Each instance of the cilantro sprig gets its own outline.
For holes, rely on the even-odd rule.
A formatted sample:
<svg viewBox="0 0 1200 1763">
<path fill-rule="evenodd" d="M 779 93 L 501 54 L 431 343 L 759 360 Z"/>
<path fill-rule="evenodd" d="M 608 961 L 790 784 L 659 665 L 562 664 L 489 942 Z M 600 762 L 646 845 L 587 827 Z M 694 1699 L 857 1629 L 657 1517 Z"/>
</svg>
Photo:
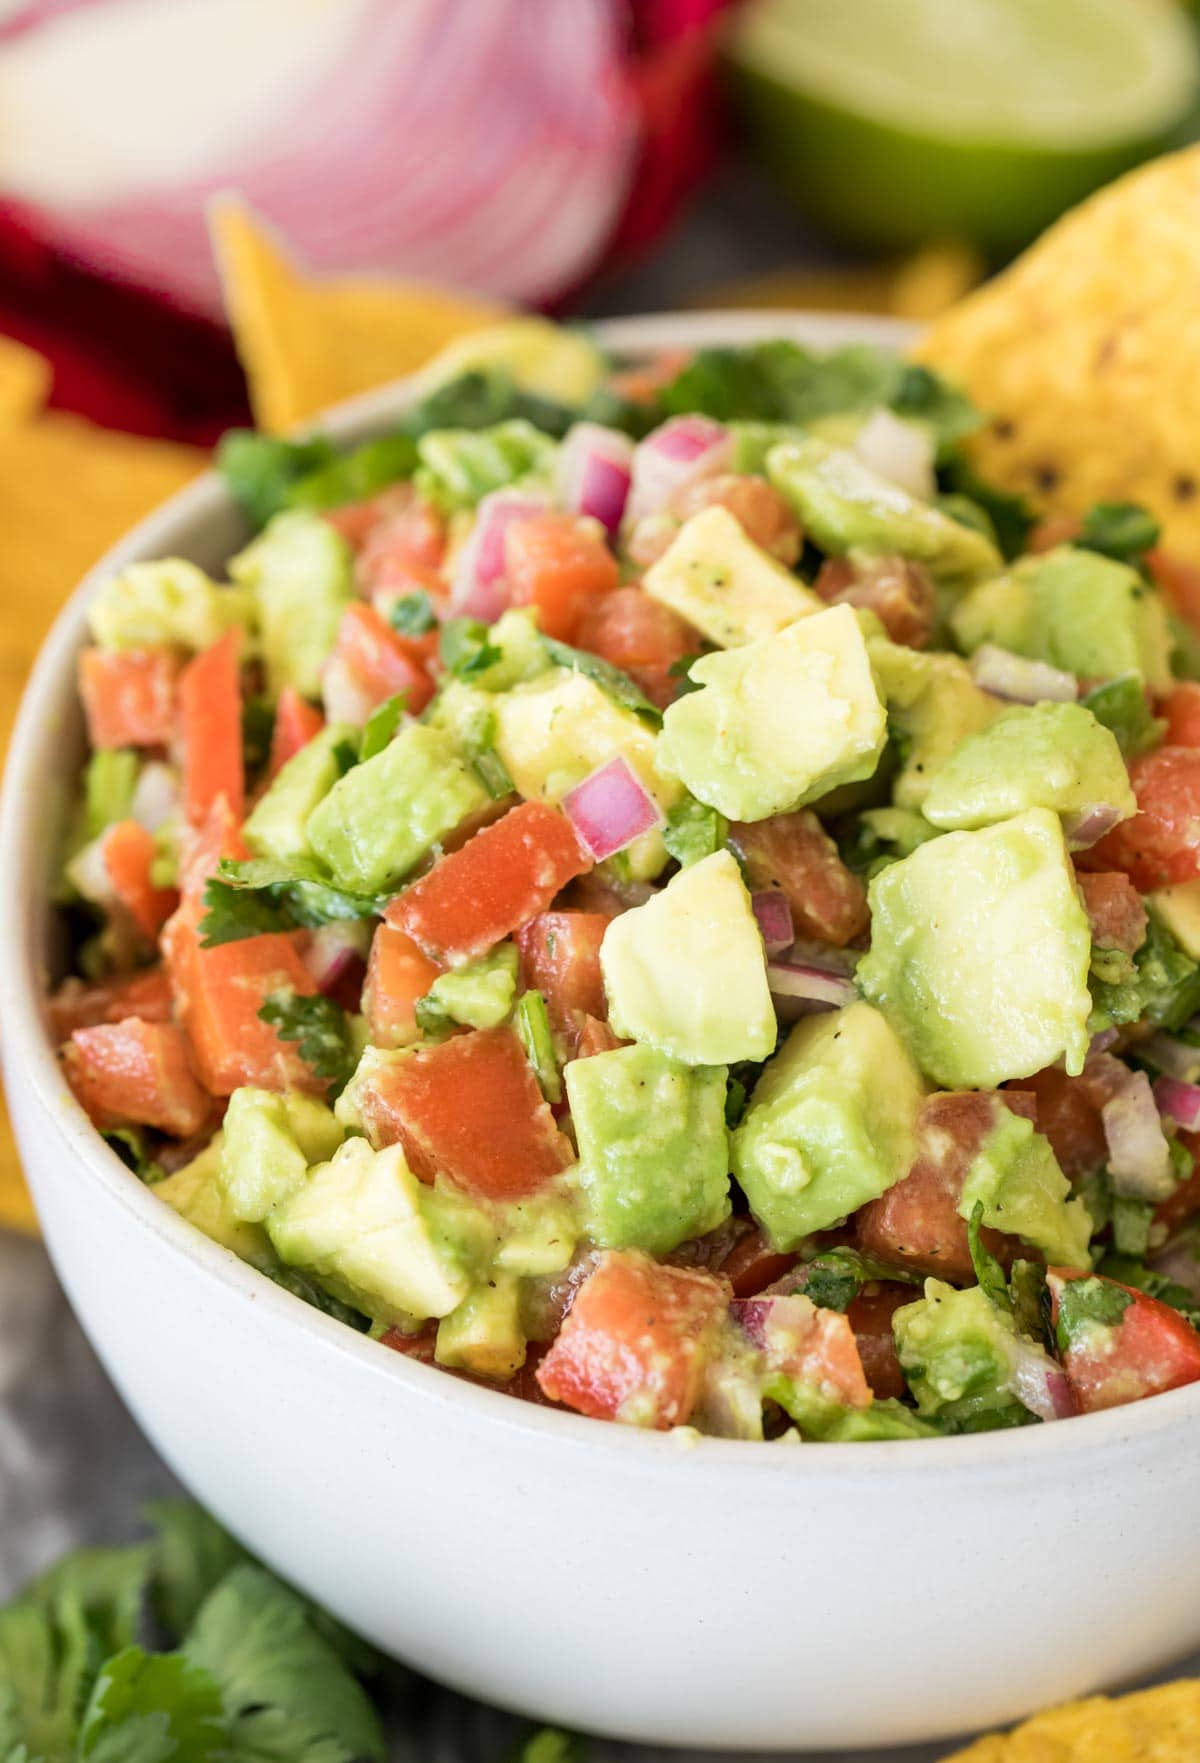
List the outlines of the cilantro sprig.
<svg viewBox="0 0 1200 1763">
<path fill-rule="evenodd" d="M 361 919 L 380 914 L 386 901 L 383 897 L 354 894 L 334 886 L 322 866 L 313 858 L 295 857 L 283 862 L 271 859 L 222 860 L 217 875 L 208 880 L 204 894 L 206 912 L 199 925 L 201 947 L 210 948 L 258 935 L 317 926 L 328 922 Z"/>
<path fill-rule="evenodd" d="M 330 1100 L 339 1095 L 349 1080 L 357 1063 L 348 1014 L 335 1000 L 319 993 L 306 996 L 286 988 L 270 994 L 258 1011 L 259 1018 L 274 1028 L 280 1039 L 297 1044 L 300 1056 L 318 1078 L 326 1079 Z"/>
</svg>

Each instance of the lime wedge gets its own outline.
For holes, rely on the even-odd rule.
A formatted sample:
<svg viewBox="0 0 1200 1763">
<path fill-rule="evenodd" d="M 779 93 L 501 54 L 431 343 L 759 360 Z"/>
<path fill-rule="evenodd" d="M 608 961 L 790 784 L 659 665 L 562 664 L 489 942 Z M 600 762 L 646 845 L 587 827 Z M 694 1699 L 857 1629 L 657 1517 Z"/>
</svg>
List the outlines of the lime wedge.
<svg viewBox="0 0 1200 1763">
<path fill-rule="evenodd" d="M 747 124 L 767 161 L 806 210 L 841 238 L 873 246 L 906 247 L 931 237 L 964 236 L 999 255 L 1014 250 L 1089 191 L 1167 145 L 1200 92 L 1200 56 L 1193 27 L 1175 0 L 751 0 L 732 39 L 732 66 Z"/>
</svg>

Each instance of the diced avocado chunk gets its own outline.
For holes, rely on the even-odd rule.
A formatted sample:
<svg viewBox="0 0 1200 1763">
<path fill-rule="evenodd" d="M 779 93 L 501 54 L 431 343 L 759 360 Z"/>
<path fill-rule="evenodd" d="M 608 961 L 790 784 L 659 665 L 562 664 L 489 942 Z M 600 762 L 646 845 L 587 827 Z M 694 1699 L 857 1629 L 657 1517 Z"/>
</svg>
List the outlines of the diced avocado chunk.
<svg viewBox="0 0 1200 1763">
<path fill-rule="evenodd" d="M 358 733 L 347 725 L 331 723 L 288 760 L 255 805 L 242 828 L 245 841 L 253 855 L 284 861 L 310 852 L 307 828 L 308 817 L 339 780 L 341 770 L 337 750 L 342 743 L 355 741 Z"/>
<path fill-rule="evenodd" d="M 465 1370 L 475 1375 L 503 1382 L 512 1377 L 524 1362 L 527 1341 L 521 1322 L 520 1281 L 514 1274 L 496 1271 L 473 1287 L 461 1304 L 439 1323 L 435 1351 L 436 1362 L 449 1368 Z"/>
<path fill-rule="evenodd" d="M 989 726 L 1002 712 L 1002 705 L 977 685 L 961 658 L 946 653 L 922 653 L 894 643 L 879 634 L 868 637 L 868 652 L 887 705 L 889 721 L 900 741 L 901 767 L 892 787 L 897 807 L 921 808 L 933 779 L 963 739 Z"/>
<path fill-rule="evenodd" d="M 344 1139 L 344 1131 L 327 1106 L 298 1092 L 284 1095 L 244 1086 L 233 1092 L 225 1115 L 219 1177 L 232 1215 L 246 1222 L 263 1222 L 270 1212 L 304 1184 L 309 1165 L 331 1158 Z"/>
<path fill-rule="evenodd" d="M 1041 555 L 1024 558 L 1005 575 L 974 589 L 956 608 L 951 620 L 956 640 L 968 653 L 988 642 L 1087 678 L 1106 679 L 1135 670 L 1154 692 L 1169 689 L 1171 641 L 1162 597 L 1133 568 L 1090 551 L 1064 545 Z"/>
<path fill-rule="evenodd" d="M 641 717 L 615 703 L 599 684 L 581 673 L 560 668 L 494 698 L 495 748 L 522 797 L 559 803 L 583 779 L 616 756 L 623 757 L 665 814 L 684 793 L 678 781 L 659 766 L 655 732 Z M 668 858 L 661 831 L 652 830 L 639 836 L 622 854 L 631 879 L 653 879 L 664 867 Z"/>
<path fill-rule="evenodd" d="M 601 1248 L 640 1248 L 661 1256 L 683 1241 L 715 1229 L 729 1213 L 729 1149 L 725 1119 L 726 1067 L 689 1067 L 651 1047 L 634 1044 L 568 1063 L 564 1076 L 580 1153 L 579 1175 L 587 1203 L 588 1234 Z"/>
<path fill-rule="evenodd" d="M 1200 879 L 1171 885 L 1156 891 L 1147 897 L 1147 903 L 1185 954 L 1194 961 L 1200 961 Z"/>
<path fill-rule="evenodd" d="M 944 834 L 877 874 L 869 885 L 873 945 L 857 969 L 857 983 L 903 1033 L 924 1072 L 949 1088 L 992 1088 L 1009 1079 L 1031 1075 L 1064 1055 L 1070 1073 L 1081 1072 L 1089 1043 L 1091 934 L 1057 816 L 1045 809 L 1032 809 L 992 828 Z"/>
<path fill-rule="evenodd" d="M 755 1216 L 778 1248 L 791 1249 L 810 1233 L 825 1229 L 889 1189 L 908 1172 L 916 1153 L 915 1123 L 923 1092 L 922 1081 L 904 1044 L 879 1012 L 859 1000 L 834 1013 L 813 1015 L 797 1024 L 758 1082 L 743 1120 L 732 1137 L 733 1169 Z"/>
<path fill-rule="evenodd" d="M 478 960 L 441 974 L 434 982 L 422 1003 L 430 1016 L 443 1015 L 451 1021 L 476 1029 L 490 1028 L 504 1021 L 511 1012 L 516 991 L 518 964 L 518 952 L 515 944 L 506 941 Z"/>
<path fill-rule="evenodd" d="M 752 541 L 734 515 L 721 506 L 711 506 L 692 517 L 682 527 L 664 555 L 647 571 L 642 584 L 648 595 L 673 610 L 716 645 L 726 648 L 769 637 L 805 615 L 823 610 L 824 602 L 782 565 Z"/>
<path fill-rule="evenodd" d="M 170 645 L 197 651 L 208 647 L 236 623 L 252 634 L 256 621 L 256 605 L 251 594 L 216 584 L 204 571 L 184 559 L 170 558 L 131 564 L 102 586 L 88 608 L 89 625 L 96 642 L 104 648 L 117 649 Z"/>
<path fill-rule="evenodd" d="M 420 462 L 414 479 L 422 495 L 447 512 L 474 508 L 488 494 L 523 480 L 549 481 L 558 447 L 554 440 L 546 436 L 525 419 L 516 418 L 480 430 L 450 429 L 429 431 L 416 443 Z"/>
<path fill-rule="evenodd" d="M 608 368 L 604 356 L 591 339 L 578 330 L 567 328 L 540 317 L 522 316 L 469 331 L 444 346 L 422 370 L 418 383 L 426 393 L 474 370 L 497 368 L 506 372 L 520 389 L 570 407 L 584 404 L 603 382 Z"/>
<path fill-rule="evenodd" d="M 734 857 L 724 849 L 677 873 L 662 892 L 610 922 L 601 946 L 601 963 L 613 1030 L 623 1037 L 643 1042 L 686 1064 L 708 1066 L 765 1058 L 775 1048 L 776 1021 L 766 975 L 764 947 L 744 881 Z"/>
<path fill-rule="evenodd" d="M 923 1297 L 897 1310 L 893 1317 L 893 1333 L 900 1364 L 921 1415 L 942 1417 L 950 1413 L 979 1415 L 1011 1406 L 1014 1402 L 1013 1383 L 1019 1342 L 1012 1319 L 990 1301 L 980 1285 L 958 1290 L 933 1278 L 926 1280 Z"/>
<path fill-rule="evenodd" d="M 273 698 L 287 685 L 309 698 L 319 696 L 322 670 L 334 646 L 343 610 L 355 595 L 350 547 L 330 523 L 314 512 L 293 509 L 273 517 L 259 537 L 230 562 L 230 572 L 236 582 L 253 591 L 258 608 L 268 687 Z"/>
<path fill-rule="evenodd" d="M 1082 1199 L 1070 1197 L 1071 1190 L 1047 1138 L 1035 1130 L 1031 1120 L 1000 1107 L 997 1122 L 974 1157 L 964 1180 L 957 1211 L 968 1221 L 978 1203 L 983 1207 L 981 1224 L 1013 1236 L 1041 1251 L 1050 1263 L 1075 1268 L 1090 1266 L 1089 1243 L 1093 1222 Z"/>
<path fill-rule="evenodd" d="M 766 459 L 766 476 L 794 509 L 806 534 L 823 550 L 838 556 L 853 550 L 871 554 L 895 554 L 924 563 L 938 582 L 948 588 L 963 587 L 1001 571 L 1004 562 L 992 542 L 980 532 L 963 525 L 876 473 L 853 452 L 841 449 L 816 436 L 772 448 Z"/>
<path fill-rule="evenodd" d="M 524 1276 L 539 1277 L 563 1271 L 571 1262 L 579 1239 L 578 1198 L 571 1171 L 565 1176 L 533 1197 L 495 1208 L 495 1219 L 498 1239 L 493 1261 L 494 1268 Z"/>
<path fill-rule="evenodd" d="M 449 1315 L 468 1295 L 474 1270 L 449 1198 L 421 1183 L 409 1170 L 401 1147 L 395 1144 L 377 1152 L 362 1138 L 349 1138 L 329 1161 L 313 1168 L 304 1185 L 271 1213 L 267 1229 L 281 1261 L 307 1270 L 336 1295 L 379 1321 L 389 1323 Z"/>
<path fill-rule="evenodd" d="M 401 731 L 377 756 L 352 768 L 318 804 L 305 823 L 311 849 L 328 865 L 337 884 L 351 891 L 376 894 L 399 882 L 443 837 L 489 801 L 486 790 L 462 760 L 452 739 L 440 730 L 413 723 Z"/>
<path fill-rule="evenodd" d="M 1004 712 L 990 727 L 965 739 L 955 748 L 934 779 L 921 809 L 926 819 L 943 830 L 975 829 L 1005 820 L 1029 808 L 1045 808 L 1059 815 L 1070 842 L 1072 824 L 1085 809 L 1110 805 L 1125 819 L 1136 813 L 1136 803 L 1122 754 L 1114 736 L 1078 703 L 1045 703 L 1032 707 L 1015 707 Z"/>
<path fill-rule="evenodd" d="M 154 1186 L 154 1194 L 212 1240 L 249 1263 L 260 1266 L 273 1260 L 271 1246 L 264 1231 L 257 1225 L 240 1220 L 232 1210 L 220 1177 L 224 1135 L 218 1133 L 202 1151 L 181 1169 Z"/>
<path fill-rule="evenodd" d="M 840 786 L 872 776 L 886 740 L 886 715 L 875 683 L 860 623 L 848 606 L 837 606 L 807 617 L 768 638 L 704 657 L 693 665 L 690 677 L 702 687 L 677 700 L 666 712 L 658 749 L 662 768 L 680 778 L 696 798 L 733 820 L 753 821 L 798 808 Z"/>
</svg>

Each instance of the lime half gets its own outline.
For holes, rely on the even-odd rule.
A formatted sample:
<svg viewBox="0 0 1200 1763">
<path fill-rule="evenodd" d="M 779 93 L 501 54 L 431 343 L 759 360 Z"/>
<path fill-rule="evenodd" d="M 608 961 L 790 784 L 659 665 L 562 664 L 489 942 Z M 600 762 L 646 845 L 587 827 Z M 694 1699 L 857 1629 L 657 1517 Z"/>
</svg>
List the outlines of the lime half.
<svg viewBox="0 0 1200 1763">
<path fill-rule="evenodd" d="M 750 0 L 732 40 L 732 64 L 747 124 L 767 160 L 807 211 L 843 239 L 876 246 L 905 247 L 932 237 L 961 235 L 1000 255 L 1018 247 L 1088 192 L 1165 146 L 1189 113 L 1200 89 L 1200 61 L 1194 29 L 1176 0 Z"/>
</svg>

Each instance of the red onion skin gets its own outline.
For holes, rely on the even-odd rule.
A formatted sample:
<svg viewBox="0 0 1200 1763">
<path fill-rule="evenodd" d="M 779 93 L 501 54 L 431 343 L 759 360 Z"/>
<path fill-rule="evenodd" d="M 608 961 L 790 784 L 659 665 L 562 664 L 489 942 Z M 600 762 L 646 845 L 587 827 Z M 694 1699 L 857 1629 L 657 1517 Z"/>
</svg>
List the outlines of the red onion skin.
<svg viewBox="0 0 1200 1763">
<path fill-rule="evenodd" d="M 632 483 L 625 511 L 625 522 L 631 529 L 640 519 L 663 508 L 689 483 L 727 471 L 733 448 L 732 436 L 721 425 L 703 417 L 678 417 L 672 419 L 641 442 L 634 452 Z"/>
<path fill-rule="evenodd" d="M 507 528 L 516 521 L 535 517 L 545 512 L 549 504 L 547 497 L 515 494 L 501 491 L 483 498 L 476 513 L 476 523 L 457 560 L 451 596 L 452 609 L 456 614 L 493 622 L 507 609 L 509 602 L 507 586 L 504 579 L 504 541 Z"/>
<path fill-rule="evenodd" d="M 768 983 L 779 1011 L 800 1014 L 816 1009 L 838 1009 L 851 1002 L 855 994 L 852 982 L 840 976 L 819 969 L 782 962 L 772 962 L 768 968 Z"/>
<path fill-rule="evenodd" d="M 597 455 L 588 460 L 585 466 L 579 499 L 579 513 L 598 520 L 611 538 L 618 532 L 628 495 L 631 480 L 629 470 Z"/>
<path fill-rule="evenodd" d="M 1153 1090 L 1160 1113 L 1168 1116 L 1188 1132 L 1200 1129 L 1200 1086 L 1167 1077 L 1159 1077 L 1154 1083 Z"/>
<path fill-rule="evenodd" d="M 599 520 L 612 539 L 618 532 L 632 481 L 633 443 L 622 433 L 596 424 L 580 423 L 571 429 L 564 440 L 559 460 L 558 483 L 564 505 L 568 510 Z"/>
<path fill-rule="evenodd" d="M 664 823 L 661 811 L 623 757 L 618 757 L 599 768 L 572 790 L 563 801 L 563 810 L 571 822 L 582 845 L 598 863 L 615 854 L 638 837 Z"/>
<path fill-rule="evenodd" d="M 1094 845 L 1125 818 L 1123 811 L 1112 804 L 1097 804 L 1078 813 L 1064 822 L 1064 832 L 1071 847 L 1077 850 L 1087 849 Z"/>
<path fill-rule="evenodd" d="M 1071 702 L 1078 698 L 1078 682 L 1070 675 L 1047 664 L 1030 660 L 993 645 L 985 644 L 972 657 L 971 670 L 977 684 L 991 695 L 1009 702 L 1030 705 L 1048 701 Z"/>
</svg>

